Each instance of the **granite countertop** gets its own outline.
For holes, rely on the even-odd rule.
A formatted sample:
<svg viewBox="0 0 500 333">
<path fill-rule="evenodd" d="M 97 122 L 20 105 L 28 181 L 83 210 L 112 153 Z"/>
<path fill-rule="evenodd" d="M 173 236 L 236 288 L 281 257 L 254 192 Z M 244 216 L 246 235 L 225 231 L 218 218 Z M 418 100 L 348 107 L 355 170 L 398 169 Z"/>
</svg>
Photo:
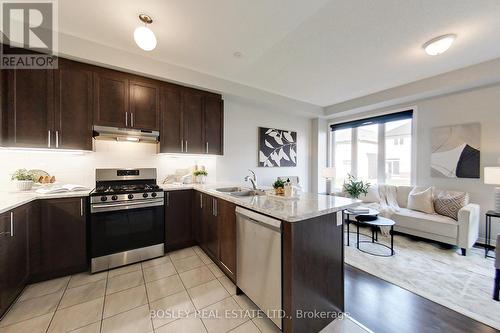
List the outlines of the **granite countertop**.
<svg viewBox="0 0 500 333">
<path fill-rule="evenodd" d="M 236 186 L 233 184 L 213 184 L 203 185 L 199 184 L 181 185 L 168 185 L 162 184 L 161 187 L 166 191 L 188 189 L 195 189 L 199 191 L 228 201 L 245 208 L 288 222 L 295 222 L 340 211 L 358 204 L 360 200 L 353 200 L 348 198 L 328 195 L 303 192 L 299 198 L 294 199 L 273 197 L 268 195 L 243 197 L 235 196 L 229 194 L 216 191 L 215 188 L 230 186 Z"/>
<path fill-rule="evenodd" d="M 220 187 L 235 186 L 241 185 L 222 183 L 215 184 L 188 184 L 184 185 L 166 184 L 160 184 L 161 189 L 168 191 L 194 189 L 206 194 L 223 199 L 245 208 L 288 222 L 294 222 L 332 213 L 351 207 L 357 204 L 359 201 L 342 197 L 320 194 L 309 193 L 303 192 L 300 197 L 295 199 L 279 198 L 267 195 L 257 196 L 240 197 L 216 191 L 215 189 Z M 4 213 L 22 205 L 38 199 L 60 198 L 88 196 L 91 190 L 80 191 L 50 194 L 40 194 L 33 191 L 19 192 L 21 191 L 0 191 L 0 213 Z"/>
</svg>

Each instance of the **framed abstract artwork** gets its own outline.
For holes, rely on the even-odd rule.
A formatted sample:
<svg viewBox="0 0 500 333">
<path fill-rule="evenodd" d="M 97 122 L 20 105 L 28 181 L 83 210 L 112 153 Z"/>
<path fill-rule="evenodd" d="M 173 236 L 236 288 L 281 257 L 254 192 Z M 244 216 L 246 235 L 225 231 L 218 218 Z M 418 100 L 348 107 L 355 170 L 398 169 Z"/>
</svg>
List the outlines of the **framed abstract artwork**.
<svg viewBox="0 0 500 333">
<path fill-rule="evenodd" d="M 258 167 L 295 167 L 297 164 L 297 132 L 270 128 L 259 127 L 259 152 Z"/>
<path fill-rule="evenodd" d="M 431 134 L 431 176 L 445 178 L 480 178 L 480 155 L 481 127 L 480 123 L 465 124 L 433 128 Z"/>
</svg>

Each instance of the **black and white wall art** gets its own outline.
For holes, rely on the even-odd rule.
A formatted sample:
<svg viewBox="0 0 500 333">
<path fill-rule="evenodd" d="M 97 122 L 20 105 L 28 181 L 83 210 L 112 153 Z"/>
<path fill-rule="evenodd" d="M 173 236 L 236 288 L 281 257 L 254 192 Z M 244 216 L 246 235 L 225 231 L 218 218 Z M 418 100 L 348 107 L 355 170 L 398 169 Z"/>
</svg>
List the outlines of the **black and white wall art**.
<svg viewBox="0 0 500 333">
<path fill-rule="evenodd" d="M 259 167 L 295 167 L 297 164 L 297 132 L 270 128 L 259 127 Z"/>
<path fill-rule="evenodd" d="M 478 123 L 467 124 L 441 127 L 433 128 L 431 134 L 432 153 L 431 154 L 431 176 L 445 178 L 480 178 L 480 155 L 481 125 Z"/>
</svg>

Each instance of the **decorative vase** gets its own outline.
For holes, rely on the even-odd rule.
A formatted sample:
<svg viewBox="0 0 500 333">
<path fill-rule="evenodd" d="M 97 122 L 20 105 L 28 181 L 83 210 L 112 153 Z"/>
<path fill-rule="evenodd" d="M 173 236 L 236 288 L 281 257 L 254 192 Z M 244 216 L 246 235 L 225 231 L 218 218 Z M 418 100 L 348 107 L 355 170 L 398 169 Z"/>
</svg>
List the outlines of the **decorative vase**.
<svg viewBox="0 0 500 333">
<path fill-rule="evenodd" d="M 205 184 L 206 180 L 206 177 L 208 176 L 203 175 L 199 175 L 197 176 L 196 177 L 196 182 L 199 184 Z"/>
<path fill-rule="evenodd" d="M 17 180 L 16 182 L 16 186 L 19 191 L 28 191 L 32 189 L 34 182 L 31 180 Z"/>
<path fill-rule="evenodd" d="M 284 195 L 285 189 L 284 191 L 284 187 L 280 187 L 273 189 L 275 190 L 275 194 L 278 195 Z"/>
</svg>

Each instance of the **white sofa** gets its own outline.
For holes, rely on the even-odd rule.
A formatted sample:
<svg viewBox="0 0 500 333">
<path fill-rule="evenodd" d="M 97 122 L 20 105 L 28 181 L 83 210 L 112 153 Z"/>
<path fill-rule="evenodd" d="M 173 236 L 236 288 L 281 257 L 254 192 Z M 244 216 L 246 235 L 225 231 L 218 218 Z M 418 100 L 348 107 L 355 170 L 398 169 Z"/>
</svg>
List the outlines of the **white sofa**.
<svg viewBox="0 0 500 333">
<path fill-rule="evenodd" d="M 449 244 L 457 246 L 462 249 L 462 255 L 466 255 L 466 250 L 471 248 L 475 243 L 478 237 L 480 216 L 480 209 L 479 205 L 469 203 L 458 212 L 458 220 L 446 216 L 435 214 L 430 214 L 412 210 L 407 208 L 408 202 L 408 197 L 413 188 L 410 186 L 396 186 L 396 197 L 399 208 L 389 212 L 386 211 L 385 215 L 396 222 L 394 229 L 395 231 Z M 369 194 L 360 198 L 363 202 L 363 204 L 374 208 L 381 208 L 380 202 L 373 202 L 373 198 L 380 197 L 377 192 Z M 378 191 L 378 187 L 374 186 L 370 191 Z M 434 196 L 437 196 L 440 190 L 434 190 Z"/>
</svg>

